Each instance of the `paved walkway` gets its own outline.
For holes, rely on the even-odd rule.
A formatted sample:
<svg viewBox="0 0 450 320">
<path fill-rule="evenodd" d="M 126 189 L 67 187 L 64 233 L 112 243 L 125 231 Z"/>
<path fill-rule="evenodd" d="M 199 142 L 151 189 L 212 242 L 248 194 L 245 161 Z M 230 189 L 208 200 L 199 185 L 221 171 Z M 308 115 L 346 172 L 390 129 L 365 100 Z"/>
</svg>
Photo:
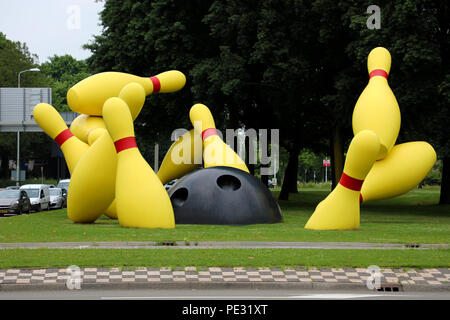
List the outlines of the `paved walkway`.
<svg viewBox="0 0 450 320">
<path fill-rule="evenodd" d="M 0 249 L 35 249 L 42 248 L 65 249 L 81 249 L 85 248 L 96 249 L 163 249 L 167 248 L 184 249 L 220 249 L 224 248 L 259 249 L 356 249 L 410 249 L 412 248 L 421 250 L 431 249 L 448 248 L 449 244 L 421 244 L 381 243 L 341 242 L 268 242 L 246 241 L 241 242 L 237 241 L 230 242 L 210 241 L 197 241 L 193 242 L 179 241 L 168 241 L 164 242 L 148 241 L 135 241 L 133 242 L 39 242 L 17 243 L 0 243 Z"/>
<path fill-rule="evenodd" d="M 288 285 L 304 288 L 335 288 L 342 287 L 355 289 L 355 287 L 366 288 L 367 278 L 372 275 L 364 268 L 341 268 L 337 269 L 317 268 L 284 269 L 278 268 L 227 268 L 215 267 L 205 268 L 188 267 L 184 268 L 138 268 L 134 270 L 125 270 L 117 268 L 82 268 L 80 273 L 82 286 L 92 286 L 96 288 L 103 286 L 113 288 L 118 286 L 164 288 L 172 286 L 180 286 L 184 288 L 193 288 L 203 285 L 233 285 L 240 287 L 259 286 L 263 285 L 270 288 L 279 288 L 284 285 Z M 0 249 L 36 249 L 40 248 L 77 249 L 163 249 L 167 248 L 178 249 L 265 248 L 324 249 L 402 249 L 425 250 L 441 248 L 448 248 L 448 244 L 400 244 L 396 243 L 326 242 L 192 242 L 179 241 L 170 242 L 142 241 L 138 242 L 52 242 L 30 243 L 0 243 Z M 450 291 L 450 268 L 422 269 L 392 269 L 386 268 L 381 270 L 380 282 L 385 291 L 402 291 L 405 287 L 409 290 L 416 288 L 443 290 Z M 38 289 L 47 288 L 66 288 L 66 282 L 70 275 L 66 268 L 19 268 L 15 269 L 0 269 L 0 290 L 23 288 L 27 289 L 32 288 Z"/>
<path fill-rule="evenodd" d="M 294 269 L 288 268 L 284 269 L 278 268 L 244 268 L 240 267 L 230 268 L 211 267 L 207 268 L 186 267 L 184 268 L 137 268 L 133 270 L 126 270 L 118 268 L 81 268 L 79 274 L 81 281 L 81 286 L 92 285 L 114 285 L 127 284 L 131 287 L 135 285 L 162 286 L 173 284 L 195 285 L 200 283 L 207 284 L 235 284 L 240 285 L 261 284 L 272 285 L 275 289 L 277 284 L 297 284 L 312 288 L 322 285 L 327 285 L 332 288 L 339 284 L 343 285 L 350 284 L 366 287 L 367 280 L 371 275 L 366 268 L 307 268 Z M 411 288 L 411 285 L 450 291 L 450 268 L 422 269 L 392 269 L 386 268 L 381 270 L 381 286 L 388 291 L 402 291 L 405 286 Z M 63 289 L 72 273 L 65 268 L 50 268 L 46 269 L 38 268 L 22 268 L 0 270 L 0 290 L 12 288 L 16 285 L 53 286 L 58 285 Z"/>
</svg>

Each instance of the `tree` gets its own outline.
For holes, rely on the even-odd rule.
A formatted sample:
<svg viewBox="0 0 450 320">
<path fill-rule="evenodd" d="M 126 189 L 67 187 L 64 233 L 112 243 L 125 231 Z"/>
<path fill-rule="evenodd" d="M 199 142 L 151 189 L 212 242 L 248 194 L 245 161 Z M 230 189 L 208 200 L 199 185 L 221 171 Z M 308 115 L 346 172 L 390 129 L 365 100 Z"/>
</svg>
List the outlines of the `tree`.
<svg viewBox="0 0 450 320">
<path fill-rule="evenodd" d="M 389 82 L 398 101 L 402 115 L 402 125 L 397 143 L 419 140 L 424 140 L 430 142 L 436 150 L 439 158 L 443 159 L 443 169 L 440 204 L 450 203 L 450 151 L 448 122 L 450 121 L 449 103 L 450 91 L 450 20 L 450 4 L 435 0 L 403 0 L 394 2 L 382 0 L 379 4 L 381 11 L 382 20 L 380 29 L 369 30 L 366 26 L 367 17 L 361 10 L 365 3 L 364 1 L 354 1 L 355 6 L 349 9 L 347 14 L 350 18 L 350 28 L 360 34 L 347 45 L 347 51 L 354 61 L 363 66 L 371 49 L 377 46 L 384 46 L 390 51 L 393 63 L 389 78 Z"/>
<path fill-rule="evenodd" d="M 20 71 L 38 67 L 38 56 L 30 53 L 28 48 L 25 43 L 10 41 L 4 34 L 0 32 L 0 87 L 17 87 L 18 83 L 18 75 Z M 44 75 L 39 72 L 31 72 L 21 78 L 21 87 L 38 87 L 43 85 L 46 83 Z"/>
<path fill-rule="evenodd" d="M 202 18 L 208 12 L 209 6 L 208 2 L 197 0 L 184 1 L 182 5 L 177 1 L 172 0 L 140 1 L 123 1 L 113 0 L 105 3 L 104 9 L 101 13 L 103 32 L 84 47 L 92 51 L 92 56 L 87 59 L 87 64 L 94 72 L 111 71 L 117 71 L 126 72 L 142 76 L 150 76 L 172 69 L 178 69 L 188 77 L 186 87 L 179 92 L 170 94 L 153 95 L 149 97 L 135 123 L 137 139 L 144 157 L 148 160 L 152 159 L 154 142 L 160 142 L 160 158 L 164 157 L 164 152 L 170 145 L 169 137 L 174 129 L 181 128 L 191 129 L 188 113 L 190 108 L 196 100 L 191 90 L 192 82 L 190 72 L 198 61 L 204 57 L 210 55 L 211 48 L 215 48 L 209 36 L 209 31 L 202 22 Z"/>
<path fill-rule="evenodd" d="M 90 75 L 86 62 L 77 60 L 69 55 L 59 56 L 55 55 L 49 58 L 49 62 L 41 63 L 40 69 L 50 80 L 50 84 L 52 87 L 52 96 L 53 106 L 60 111 L 70 111 L 70 108 L 68 107 L 66 98 L 67 92 L 72 86 Z"/>
<path fill-rule="evenodd" d="M 306 149 L 304 149 L 300 151 L 299 160 L 299 167 L 304 170 L 304 172 L 311 172 L 319 171 L 322 165 L 322 161 L 323 157 L 314 153 L 310 150 Z M 306 173 L 303 179 L 305 183 L 308 181 L 307 178 Z"/>
<path fill-rule="evenodd" d="M 290 191 L 295 192 L 298 169 L 298 153 L 301 146 L 319 146 L 321 128 L 315 120 L 321 111 L 321 83 L 324 73 L 320 56 L 326 46 L 316 41 L 318 35 L 316 26 L 319 19 L 319 13 L 311 10 L 312 6 L 310 2 L 302 1 L 284 1 L 269 0 L 240 2 L 232 1 L 214 1 L 205 20 L 211 30 L 211 34 L 220 44 L 218 55 L 203 60 L 193 71 L 195 83 L 193 90 L 201 95 L 204 100 L 214 101 L 227 114 L 230 123 L 252 128 L 279 128 L 281 145 L 290 153 L 290 163 L 284 176 L 280 199 L 287 199 Z"/>
<path fill-rule="evenodd" d="M 17 87 L 18 83 L 18 75 L 20 71 L 27 70 L 33 68 L 38 67 L 37 60 L 37 56 L 30 53 L 26 44 L 9 40 L 4 34 L 0 32 L 0 87 Z M 9 179 L 9 159 L 15 159 L 16 151 L 16 144 L 17 138 L 15 133 L 0 133 L 1 136 L 0 143 L 1 165 L 0 170 L 0 178 Z M 41 72 L 28 72 L 26 75 L 21 77 L 21 87 L 46 87 L 49 82 Z M 36 140 L 28 135 L 22 135 L 21 144 L 27 146 L 39 146 L 34 150 L 29 150 L 35 154 L 40 150 L 45 150 L 42 144 L 30 142 L 42 141 L 40 138 Z"/>
<path fill-rule="evenodd" d="M 188 78 L 186 88 L 177 94 L 151 96 L 135 124 L 139 139 L 146 140 L 144 154 L 149 157 L 153 143 L 169 135 L 174 128 L 182 126 L 191 127 L 187 117 L 190 106 L 195 102 L 203 102 L 213 111 L 217 127 L 280 128 L 280 143 L 290 153 L 280 199 L 287 199 L 298 176 L 298 156 L 301 148 L 309 148 L 315 153 L 331 153 L 333 186 L 337 183 L 343 168 L 344 152 L 351 138 L 351 115 L 357 99 L 367 83 L 366 58 L 371 49 L 377 46 L 387 46 L 393 57 L 390 83 L 402 109 L 403 123 L 398 142 L 423 139 L 432 142 L 444 160 L 443 193 L 450 170 L 446 170 L 448 147 L 448 38 L 448 5 L 435 1 L 420 0 L 380 1 L 382 16 L 382 29 L 367 29 L 367 3 L 361 0 L 353 1 L 317 0 L 313 1 L 291 0 L 238 1 L 226 0 L 209 2 L 190 0 L 180 5 L 176 0 L 134 1 L 107 1 L 101 16 L 104 31 L 85 47 L 94 53 L 87 61 L 90 68 L 95 71 L 117 70 L 141 75 L 151 75 L 170 69 L 180 69 Z M 436 109 L 430 110 L 429 104 L 437 105 Z"/>
</svg>

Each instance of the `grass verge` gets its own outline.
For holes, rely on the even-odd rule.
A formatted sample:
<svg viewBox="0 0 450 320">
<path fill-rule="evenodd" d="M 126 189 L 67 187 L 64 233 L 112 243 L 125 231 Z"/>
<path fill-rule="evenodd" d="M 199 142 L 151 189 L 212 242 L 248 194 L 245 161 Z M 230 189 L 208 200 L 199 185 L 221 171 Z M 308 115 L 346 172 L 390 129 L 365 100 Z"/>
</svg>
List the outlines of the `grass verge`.
<svg viewBox="0 0 450 320">
<path fill-rule="evenodd" d="M 211 249 L 185 250 L 177 249 L 138 250 L 132 249 L 121 250 L 115 249 L 9 249 L 0 251 L 0 269 L 24 267 L 66 267 L 72 265 L 77 265 L 81 267 L 143 267 L 147 266 L 156 267 L 184 267 L 188 266 L 203 267 L 215 266 L 220 267 L 279 267 L 283 268 L 292 267 L 367 267 L 371 265 L 376 265 L 380 267 L 404 267 L 409 268 L 450 267 L 450 249 L 422 250 L 332 250 L 298 249 Z"/>
<path fill-rule="evenodd" d="M 327 190 L 303 189 L 297 194 L 290 194 L 290 201 L 280 201 L 284 219 L 283 223 L 242 226 L 189 225 L 177 225 L 175 229 L 132 229 L 120 227 L 117 220 L 112 220 L 104 216 L 92 224 L 75 224 L 68 219 L 66 209 L 5 218 L 0 218 L 0 242 L 44 242 L 99 241 L 186 241 L 192 243 L 199 241 L 302 241 L 355 242 L 414 243 L 448 243 L 450 238 L 450 205 L 438 206 L 439 188 L 428 189 L 416 189 L 398 198 L 364 204 L 361 209 L 361 225 L 359 230 L 351 231 L 316 231 L 303 229 L 305 224 L 313 212 L 316 205 L 329 194 Z"/>
</svg>

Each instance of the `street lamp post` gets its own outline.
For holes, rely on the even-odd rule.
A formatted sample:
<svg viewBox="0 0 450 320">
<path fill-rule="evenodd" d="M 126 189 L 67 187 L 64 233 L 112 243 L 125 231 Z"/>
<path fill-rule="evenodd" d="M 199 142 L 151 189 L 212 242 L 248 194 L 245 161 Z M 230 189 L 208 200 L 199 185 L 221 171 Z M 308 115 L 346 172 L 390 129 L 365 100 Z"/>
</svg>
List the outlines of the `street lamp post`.
<svg viewBox="0 0 450 320">
<path fill-rule="evenodd" d="M 18 77 L 18 88 L 20 88 L 20 82 L 21 74 L 25 72 L 38 72 L 41 70 L 37 68 L 33 68 L 31 69 L 30 69 L 19 72 Z"/>
<path fill-rule="evenodd" d="M 20 127 L 17 132 L 17 153 L 16 172 L 16 186 L 19 186 L 20 184 L 20 138 Z M 24 70 L 18 73 L 18 88 L 20 88 L 20 84 L 21 74 L 25 72 L 38 72 L 41 70 L 37 68 L 31 68 L 33 69 Z"/>
</svg>

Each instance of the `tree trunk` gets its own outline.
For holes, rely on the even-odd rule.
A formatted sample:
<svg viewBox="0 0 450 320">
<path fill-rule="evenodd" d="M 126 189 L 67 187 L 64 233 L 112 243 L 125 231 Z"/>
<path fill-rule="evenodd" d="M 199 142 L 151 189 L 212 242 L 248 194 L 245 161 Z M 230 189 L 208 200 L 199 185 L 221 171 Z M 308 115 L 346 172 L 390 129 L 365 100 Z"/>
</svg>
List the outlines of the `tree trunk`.
<svg viewBox="0 0 450 320">
<path fill-rule="evenodd" d="M 299 148 L 290 151 L 288 163 L 285 172 L 281 189 L 278 200 L 289 200 L 289 193 L 292 193 L 294 182 L 295 184 L 295 190 L 297 190 L 297 182 L 298 166 L 298 162 Z"/>
<path fill-rule="evenodd" d="M 442 176 L 441 185 L 440 199 L 439 203 L 440 205 L 445 204 L 450 204 L 450 156 L 446 156 L 448 157 L 444 157 L 443 162 Z"/>
<path fill-rule="evenodd" d="M 250 144 L 249 139 L 245 139 L 244 141 L 245 151 L 245 159 L 243 159 L 247 166 L 251 175 L 255 176 L 255 164 L 251 164 L 250 161 Z"/>
<path fill-rule="evenodd" d="M 263 184 L 267 187 L 268 187 L 268 183 L 269 177 L 268 175 L 261 175 L 261 180 Z"/>
<path fill-rule="evenodd" d="M 255 165 L 253 164 L 247 164 L 248 170 L 249 168 L 249 173 L 254 176 L 255 174 Z"/>
<path fill-rule="evenodd" d="M 5 152 L 4 152 L 1 157 L 0 177 L 0 179 L 9 179 L 9 161 L 8 154 Z"/>
<path fill-rule="evenodd" d="M 298 193 L 297 185 L 298 173 L 299 164 L 298 161 L 299 151 L 295 151 L 291 160 L 290 158 L 289 161 L 290 162 L 292 161 L 291 171 L 290 174 L 290 178 L 288 182 L 289 193 Z"/>
<path fill-rule="evenodd" d="M 339 126 L 336 126 L 333 131 L 332 134 L 330 146 L 331 148 L 331 169 L 332 175 L 331 173 L 332 183 L 332 189 L 334 189 L 338 183 L 341 177 L 343 171 L 344 163 L 344 159 L 343 144 Z"/>
</svg>

